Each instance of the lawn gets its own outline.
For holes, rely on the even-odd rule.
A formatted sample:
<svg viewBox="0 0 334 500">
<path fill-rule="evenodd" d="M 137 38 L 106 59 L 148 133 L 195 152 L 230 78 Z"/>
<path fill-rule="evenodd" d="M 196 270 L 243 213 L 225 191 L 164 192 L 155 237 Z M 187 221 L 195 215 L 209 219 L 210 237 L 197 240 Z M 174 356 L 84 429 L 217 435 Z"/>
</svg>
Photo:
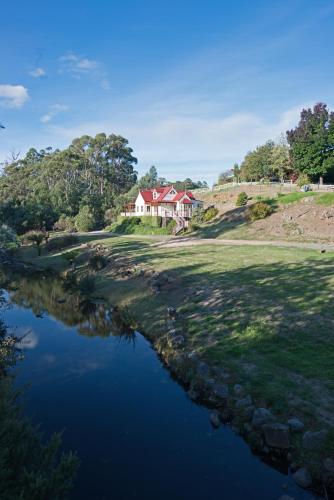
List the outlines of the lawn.
<svg viewBox="0 0 334 500">
<path fill-rule="evenodd" d="M 332 306 L 334 295 L 334 254 L 323 254 L 310 250 L 261 246 L 243 247 L 206 245 L 189 247 L 165 247 L 162 241 L 135 236 L 106 238 L 101 242 L 111 250 L 113 262 L 121 259 L 134 269 L 153 269 L 158 273 L 166 273 L 172 278 L 171 283 L 155 296 L 150 290 L 147 280 L 139 272 L 127 277 L 116 276 L 111 265 L 96 275 L 96 293 L 123 307 L 153 341 L 166 331 L 166 306 L 176 306 L 182 315 L 186 333 L 188 349 L 198 352 L 203 359 L 216 366 L 226 368 L 232 373 L 235 382 L 243 384 L 259 404 L 268 405 L 283 416 L 300 415 L 310 428 L 317 429 L 327 425 L 334 427 L 334 337 L 333 328 L 334 318 Z M 33 260 L 51 266 L 53 256 Z M 58 268 L 61 255 L 55 257 Z"/>
</svg>

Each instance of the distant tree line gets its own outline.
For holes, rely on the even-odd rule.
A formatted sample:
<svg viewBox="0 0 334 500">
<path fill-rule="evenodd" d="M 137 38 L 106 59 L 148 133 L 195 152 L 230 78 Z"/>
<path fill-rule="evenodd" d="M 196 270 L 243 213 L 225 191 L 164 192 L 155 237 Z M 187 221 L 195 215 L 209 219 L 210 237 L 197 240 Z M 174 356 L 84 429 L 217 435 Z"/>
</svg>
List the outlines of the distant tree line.
<svg viewBox="0 0 334 500">
<path fill-rule="evenodd" d="M 218 179 L 218 184 L 222 184 L 231 179 L 248 181 L 295 179 L 301 177 L 317 183 L 322 176 L 326 182 L 334 182 L 334 112 L 330 112 L 326 104 L 318 103 L 311 109 L 302 109 L 298 125 L 293 129 L 286 132 L 279 142 L 269 141 L 253 150 L 247 153 L 239 168 L 236 163 L 230 173 L 223 172 Z"/>
<path fill-rule="evenodd" d="M 124 137 L 114 134 L 108 135 L 101 133 L 93 137 L 87 135 L 74 139 L 68 148 L 61 150 L 48 147 L 39 151 L 32 147 L 23 158 L 14 158 L 4 166 L 0 179 L 0 225 L 5 224 L 20 234 L 33 230 L 49 230 L 55 227 L 68 230 L 76 229 L 84 231 L 103 227 L 111 222 L 123 208 L 124 204 L 132 200 L 137 196 L 139 189 L 143 189 L 170 184 L 166 179 L 159 177 L 156 167 L 152 166 L 146 174 L 139 179 L 135 167 L 137 160 L 133 155 L 133 151 Z M 189 190 L 208 186 L 206 182 L 196 182 L 188 178 L 183 181 L 172 182 L 177 189 Z M 3 233 L 8 234 L 5 227 Z"/>
</svg>

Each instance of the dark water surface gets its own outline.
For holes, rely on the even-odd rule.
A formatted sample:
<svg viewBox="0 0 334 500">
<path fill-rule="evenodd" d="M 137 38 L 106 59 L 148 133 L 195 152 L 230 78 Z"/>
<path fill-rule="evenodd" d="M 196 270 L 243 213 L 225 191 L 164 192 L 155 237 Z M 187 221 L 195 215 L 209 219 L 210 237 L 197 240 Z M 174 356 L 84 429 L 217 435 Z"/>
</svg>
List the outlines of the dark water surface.
<svg viewBox="0 0 334 500">
<path fill-rule="evenodd" d="M 25 339 L 25 358 L 18 368 L 18 384 L 31 384 L 25 396 L 25 409 L 47 434 L 64 429 L 63 440 L 64 448 L 77 450 L 81 463 L 72 498 L 81 500 L 112 499 L 174 500 L 189 499 L 277 500 L 285 494 L 297 499 L 309 499 L 312 495 L 296 487 L 288 476 L 270 467 L 253 455 L 247 445 L 227 427 L 213 430 L 209 422 L 209 411 L 189 400 L 183 388 L 173 380 L 145 338 L 138 333 L 122 335 L 124 329 L 117 321 L 113 321 L 103 305 L 80 302 L 77 297 L 66 295 L 57 281 L 47 279 L 37 282 L 21 281 L 16 292 L 10 292 L 7 296 L 12 305 L 4 312 L 6 324 L 20 334 L 29 332 Z"/>
</svg>

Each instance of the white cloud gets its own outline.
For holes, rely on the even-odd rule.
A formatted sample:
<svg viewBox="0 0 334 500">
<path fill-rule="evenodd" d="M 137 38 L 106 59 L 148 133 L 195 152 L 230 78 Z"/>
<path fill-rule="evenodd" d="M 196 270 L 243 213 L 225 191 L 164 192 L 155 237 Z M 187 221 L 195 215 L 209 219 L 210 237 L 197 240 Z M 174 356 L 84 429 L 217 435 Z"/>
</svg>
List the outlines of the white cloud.
<svg viewBox="0 0 334 500">
<path fill-rule="evenodd" d="M 43 68 L 39 67 L 37 67 L 29 72 L 30 76 L 32 76 L 34 78 L 40 78 L 46 76 L 46 72 Z"/>
<path fill-rule="evenodd" d="M 260 115 L 252 113 L 232 113 L 219 118 L 191 116 L 184 116 L 176 113 L 165 116 L 157 117 L 155 113 L 138 114 L 128 119 L 126 124 L 105 121 L 87 122 L 72 128 L 53 127 L 52 131 L 63 140 L 71 141 L 75 137 L 87 134 L 94 135 L 102 131 L 122 134 L 129 140 L 130 144 L 139 160 L 139 169 L 143 171 L 153 164 L 157 165 L 159 169 L 159 174 L 170 179 L 188 176 L 204 180 L 214 181 L 220 172 L 230 167 L 236 161 L 240 162 L 248 151 L 270 139 L 278 139 L 281 133 L 297 124 L 299 117 L 300 111 L 306 104 L 302 104 L 285 111 L 271 120 L 265 119 Z"/>
<path fill-rule="evenodd" d="M 68 106 L 63 104 L 55 104 L 50 106 L 49 111 L 40 118 L 41 123 L 47 123 L 51 121 L 54 117 L 60 113 L 66 112 L 68 110 Z"/>
<path fill-rule="evenodd" d="M 0 105 L 11 108 L 18 108 L 22 107 L 29 97 L 27 89 L 23 85 L 18 85 L 2 84 L 0 87 Z"/>
<path fill-rule="evenodd" d="M 74 78 L 80 79 L 84 76 L 89 76 L 98 81 L 101 87 L 105 90 L 110 90 L 110 85 L 106 73 L 99 61 L 94 60 L 71 52 L 59 58 L 60 66 L 60 72 L 70 74 Z"/>
</svg>

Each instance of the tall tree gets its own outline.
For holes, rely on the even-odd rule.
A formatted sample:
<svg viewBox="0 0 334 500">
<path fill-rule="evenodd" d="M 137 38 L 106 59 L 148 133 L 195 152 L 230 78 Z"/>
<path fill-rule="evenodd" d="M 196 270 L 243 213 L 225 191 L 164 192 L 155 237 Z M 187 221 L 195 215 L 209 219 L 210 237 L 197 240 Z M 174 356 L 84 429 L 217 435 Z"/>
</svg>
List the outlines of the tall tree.
<svg viewBox="0 0 334 500">
<path fill-rule="evenodd" d="M 334 113 L 329 111 L 326 104 L 322 103 L 317 103 L 313 108 L 303 109 L 300 116 L 300 120 L 296 128 L 287 132 L 287 139 L 290 146 L 290 155 L 293 167 L 297 172 L 306 174 L 316 181 L 321 176 L 333 177 L 334 173 Z"/>
</svg>

